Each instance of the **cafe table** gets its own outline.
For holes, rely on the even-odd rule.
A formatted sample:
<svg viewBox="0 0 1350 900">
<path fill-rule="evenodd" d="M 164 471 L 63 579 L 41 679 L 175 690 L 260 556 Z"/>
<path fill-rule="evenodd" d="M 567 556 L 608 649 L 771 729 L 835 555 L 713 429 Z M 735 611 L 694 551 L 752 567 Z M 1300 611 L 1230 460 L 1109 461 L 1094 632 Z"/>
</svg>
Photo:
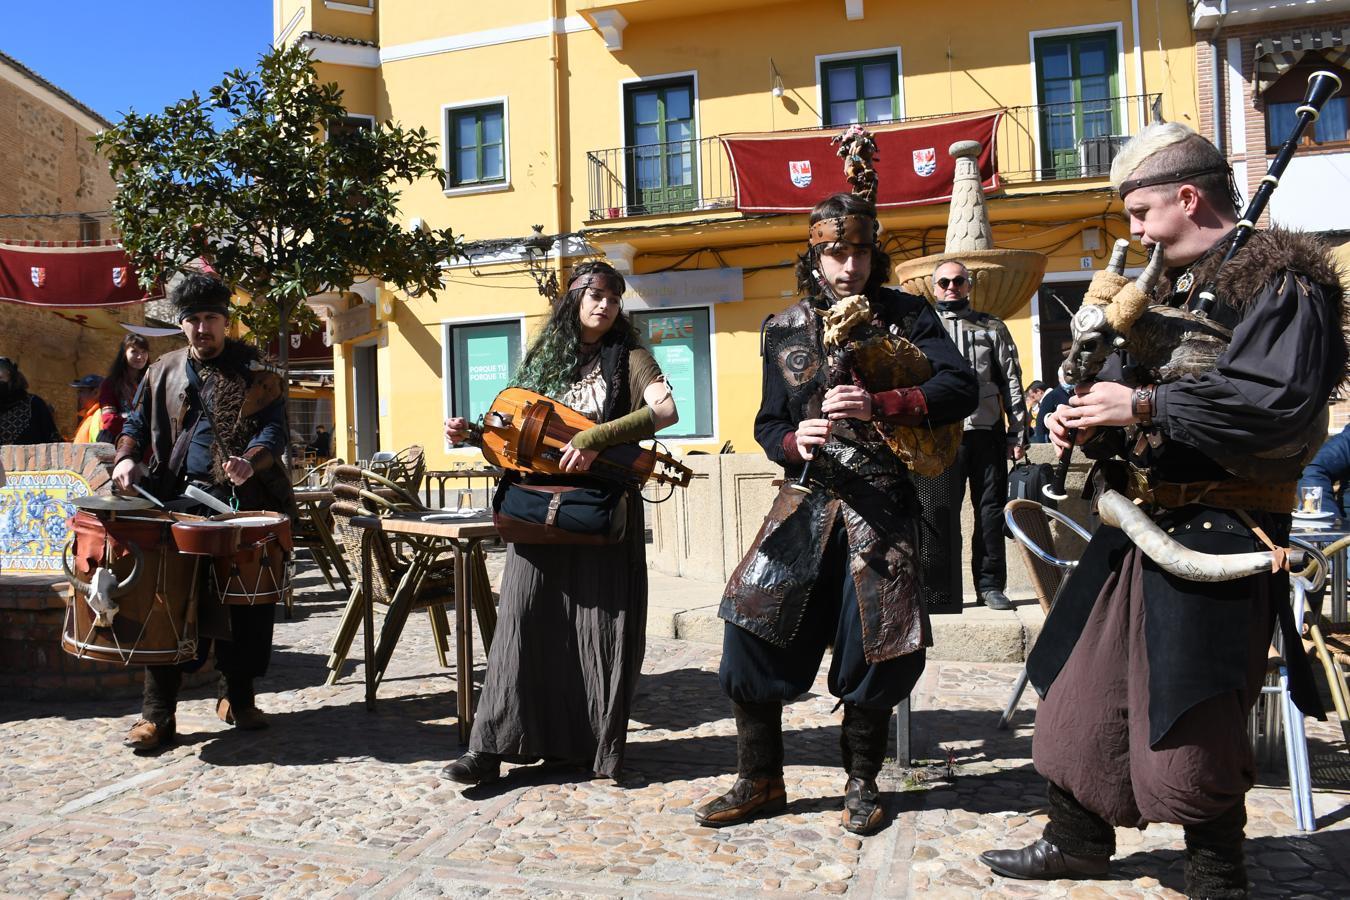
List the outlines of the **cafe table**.
<svg viewBox="0 0 1350 900">
<path fill-rule="evenodd" d="M 374 710 L 377 685 L 392 654 L 397 635 L 410 612 L 420 584 L 437 560 L 447 553 L 453 554 L 455 607 L 457 703 L 460 740 L 468 743 L 474 714 L 472 614 L 476 610 L 485 645 L 490 642 L 495 625 L 495 614 L 480 545 L 498 534 L 489 512 L 483 509 L 470 515 L 444 511 L 399 512 L 383 516 L 366 515 L 351 517 L 353 525 L 411 541 L 414 547 L 412 562 L 400 580 L 385 616 L 386 628 L 377 648 L 374 633 L 373 603 L 364 605 L 365 698 L 367 710 Z M 365 597 L 371 597 L 371 559 L 361 560 L 362 585 Z M 389 622 L 400 622 L 400 627 L 389 629 Z"/>
<path fill-rule="evenodd" d="M 322 552 L 330 562 L 338 578 L 349 591 L 351 586 L 351 578 L 342 550 L 338 547 L 329 524 L 327 508 L 335 499 L 332 489 L 308 488 L 296 488 L 293 493 L 301 515 L 300 527 L 310 526 L 318 540 Z"/>
</svg>

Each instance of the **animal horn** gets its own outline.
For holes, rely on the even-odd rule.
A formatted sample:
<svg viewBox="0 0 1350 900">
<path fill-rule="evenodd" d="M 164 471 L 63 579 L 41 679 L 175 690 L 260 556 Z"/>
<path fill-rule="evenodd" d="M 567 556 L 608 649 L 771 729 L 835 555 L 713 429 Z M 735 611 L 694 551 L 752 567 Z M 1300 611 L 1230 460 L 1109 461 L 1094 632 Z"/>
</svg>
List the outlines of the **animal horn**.
<svg viewBox="0 0 1350 900">
<path fill-rule="evenodd" d="M 62 560 L 62 565 L 65 573 L 72 582 L 89 589 L 91 583 L 88 579 L 82 578 L 75 572 L 71 565 L 70 558 L 70 552 L 73 548 L 73 541 L 63 549 Z"/>
<path fill-rule="evenodd" d="M 1147 295 L 1152 293 L 1162 273 L 1164 266 L 1164 250 L 1162 244 L 1155 244 L 1145 268 L 1137 278 L 1135 285 L 1141 293 Z"/>
<path fill-rule="evenodd" d="M 126 578 L 119 582 L 110 595 L 114 598 L 124 596 L 134 585 L 142 569 L 143 554 L 135 544 L 129 543 L 125 545 L 134 557 L 133 569 Z"/>
<path fill-rule="evenodd" d="M 1112 253 L 1106 267 L 1107 270 L 1119 275 L 1123 274 L 1127 255 L 1130 244 L 1129 239 L 1117 239 L 1114 244 Z"/>
<path fill-rule="evenodd" d="M 1204 582 L 1230 581 L 1253 575 L 1272 572 L 1275 564 L 1271 551 L 1230 554 L 1209 554 L 1187 548 L 1169 536 L 1129 499 L 1114 490 L 1106 490 L 1098 500 L 1098 513 L 1105 524 L 1121 529 L 1142 552 L 1165 571 L 1189 581 Z M 1296 549 L 1288 554 L 1291 565 L 1302 565 L 1304 553 Z"/>
</svg>

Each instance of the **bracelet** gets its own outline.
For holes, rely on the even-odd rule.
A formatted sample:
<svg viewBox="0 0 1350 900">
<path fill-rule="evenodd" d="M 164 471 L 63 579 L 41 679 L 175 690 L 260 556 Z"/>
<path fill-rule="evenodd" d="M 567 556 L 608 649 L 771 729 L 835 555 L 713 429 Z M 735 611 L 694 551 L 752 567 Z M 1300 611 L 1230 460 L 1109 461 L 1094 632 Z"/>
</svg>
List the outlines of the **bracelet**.
<svg viewBox="0 0 1350 900">
<path fill-rule="evenodd" d="M 1131 414 L 1140 425 L 1147 427 L 1152 425 L 1155 408 L 1154 398 L 1157 385 L 1145 385 L 1136 388 L 1132 396 L 1131 405 Z"/>
</svg>

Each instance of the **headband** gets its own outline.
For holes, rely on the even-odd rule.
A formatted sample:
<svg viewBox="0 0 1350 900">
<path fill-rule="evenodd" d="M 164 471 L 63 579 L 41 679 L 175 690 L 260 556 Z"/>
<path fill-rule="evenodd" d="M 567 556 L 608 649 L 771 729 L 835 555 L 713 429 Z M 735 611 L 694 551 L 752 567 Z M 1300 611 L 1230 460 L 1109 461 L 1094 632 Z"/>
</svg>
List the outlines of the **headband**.
<svg viewBox="0 0 1350 900">
<path fill-rule="evenodd" d="M 851 214 L 846 216 L 821 219 L 810 226 L 809 244 L 813 248 L 821 244 L 843 242 L 858 245 L 872 246 L 875 242 L 880 226 L 874 217 L 857 214 Z"/>
<path fill-rule="evenodd" d="M 1186 181 L 1203 175 L 1214 174 L 1228 174 L 1231 181 L 1232 175 L 1232 169 L 1225 163 L 1219 163 L 1191 169 L 1178 171 L 1170 171 L 1154 175 L 1130 179 L 1122 182 L 1119 189 L 1119 194 L 1122 200 L 1130 193 L 1140 188 Z"/>
<path fill-rule="evenodd" d="M 568 293 L 577 290 L 584 290 L 591 287 L 599 287 L 620 295 L 623 293 L 621 281 L 618 277 L 601 272 L 589 272 L 573 278 L 568 287 Z"/>
</svg>

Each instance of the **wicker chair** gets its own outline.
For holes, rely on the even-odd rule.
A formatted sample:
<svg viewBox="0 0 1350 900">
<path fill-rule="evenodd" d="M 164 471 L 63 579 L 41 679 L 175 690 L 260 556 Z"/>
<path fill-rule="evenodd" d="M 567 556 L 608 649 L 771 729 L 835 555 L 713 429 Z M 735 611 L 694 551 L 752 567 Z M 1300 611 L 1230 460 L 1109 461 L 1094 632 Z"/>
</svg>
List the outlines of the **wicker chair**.
<svg viewBox="0 0 1350 900">
<path fill-rule="evenodd" d="M 1005 520 L 1021 551 L 1037 593 L 1038 603 L 1047 615 L 1068 574 L 1077 564 L 1076 560 L 1060 558 L 1051 528 L 1051 519 L 1056 520 L 1071 531 L 1085 543 L 1090 540 L 1091 535 L 1075 521 L 1056 510 L 1028 499 L 1012 499 L 1005 506 Z M 997 726 L 1000 730 L 1006 729 L 1027 684 L 1028 677 L 1025 666 Z"/>
<path fill-rule="evenodd" d="M 333 469 L 335 501 L 331 507 L 335 533 L 352 565 L 370 565 L 371 598 L 363 596 L 362 578 L 355 580 L 327 661 L 330 672 L 328 684 L 336 684 L 364 615 L 366 602 L 373 601 L 388 606 L 411 564 L 411 559 L 382 533 L 354 525 L 351 520 L 354 516 L 377 515 L 384 511 L 400 508 L 400 504 L 369 489 L 372 481 L 368 472 L 354 466 L 338 466 Z M 446 668 L 451 630 L 445 608 L 454 604 L 452 560 L 442 560 L 433 567 L 430 575 L 417 585 L 413 607 L 427 610 L 439 664 Z M 380 656 L 373 663 L 377 681 L 382 677 L 405 621 L 386 618 L 380 634 Z M 412 547 L 413 552 L 429 548 Z"/>
<path fill-rule="evenodd" d="M 407 493 L 415 497 L 419 493 L 426 470 L 426 461 L 423 447 L 419 445 L 412 445 L 385 459 L 373 460 L 366 471 L 380 475 L 399 486 Z"/>
<path fill-rule="evenodd" d="M 307 548 L 318 565 L 329 589 L 337 589 L 339 580 L 344 590 L 350 590 L 352 585 L 350 573 L 344 555 L 332 540 L 332 517 L 328 505 L 321 505 L 316 508 L 303 504 L 293 524 L 293 541 L 296 546 Z M 293 483 L 293 487 L 300 489 L 313 488 L 316 482 L 325 487 L 331 486 L 333 468 L 343 464 L 342 459 L 334 459 L 311 467 Z M 315 516 L 323 516 L 321 522 L 315 520 Z M 329 540 L 325 540 L 324 530 L 328 533 Z"/>
<path fill-rule="evenodd" d="M 1346 667 L 1350 666 L 1350 625 L 1332 622 L 1322 614 L 1320 601 L 1309 604 L 1302 623 L 1303 639 L 1306 652 L 1321 663 L 1345 742 L 1350 748 L 1350 683 L 1346 676 Z M 1328 566 L 1327 577 L 1332 577 L 1334 568 L 1338 577 L 1346 577 L 1345 557 L 1350 547 L 1350 538 L 1342 538 L 1325 547 L 1321 552 L 1328 562 L 1340 558 L 1339 566 Z"/>
</svg>

